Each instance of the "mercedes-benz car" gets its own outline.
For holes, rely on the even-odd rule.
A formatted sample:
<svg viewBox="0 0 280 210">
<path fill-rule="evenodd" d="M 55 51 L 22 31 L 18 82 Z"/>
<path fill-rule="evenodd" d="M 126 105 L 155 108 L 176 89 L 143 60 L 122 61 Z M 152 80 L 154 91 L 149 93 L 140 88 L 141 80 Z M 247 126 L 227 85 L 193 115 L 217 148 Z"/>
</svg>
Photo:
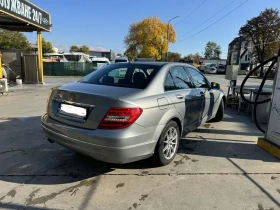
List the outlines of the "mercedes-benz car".
<svg viewBox="0 0 280 210">
<path fill-rule="evenodd" d="M 219 121 L 223 120 L 225 97 L 218 83 L 211 83 L 193 66 L 180 63 L 151 62 L 141 63 L 136 63 L 118 63 L 109 65 L 89 74 L 73 84 L 68 84 L 52 89 L 48 98 L 46 113 L 41 120 L 42 127 L 50 142 L 55 142 L 102 161 L 114 163 L 127 163 L 151 157 L 160 165 L 169 164 L 174 158 L 178 150 L 180 138 L 194 130 L 199 126 L 210 120 Z"/>
</svg>

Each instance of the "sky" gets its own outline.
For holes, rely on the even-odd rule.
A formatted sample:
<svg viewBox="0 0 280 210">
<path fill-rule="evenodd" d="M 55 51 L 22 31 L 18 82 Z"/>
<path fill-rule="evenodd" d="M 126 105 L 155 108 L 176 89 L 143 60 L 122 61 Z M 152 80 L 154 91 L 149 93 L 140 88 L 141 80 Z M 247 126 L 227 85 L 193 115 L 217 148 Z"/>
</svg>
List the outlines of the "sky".
<svg viewBox="0 0 280 210">
<path fill-rule="evenodd" d="M 280 0 L 171 0 L 143 0 L 139 1 L 123 0 L 119 1 L 107 0 L 108 1 L 86 0 L 79 1 L 77 0 L 31 0 L 31 2 L 50 13 L 53 26 L 51 32 L 44 32 L 43 37 L 50 42 L 61 51 L 68 52 L 71 45 L 86 45 L 93 49 L 111 49 L 116 53 L 122 53 L 126 50 L 123 41 L 128 32 L 129 25 L 147 18 L 155 16 L 159 17 L 162 22 L 166 23 L 175 16 L 180 16 L 171 21 L 177 34 L 177 42 L 170 45 L 169 51 L 177 52 L 184 56 L 190 53 L 198 53 L 203 54 L 207 41 L 213 41 L 220 45 L 222 49 L 222 58 L 226 58 L 228 45 L 238 34 L 239 29 L 250 19 L 257 16 L 266 8 L 272 8 L 280 10 Z M 36 33 L 24 33 L 32 43 L 36 43 Z"/>
</svg>

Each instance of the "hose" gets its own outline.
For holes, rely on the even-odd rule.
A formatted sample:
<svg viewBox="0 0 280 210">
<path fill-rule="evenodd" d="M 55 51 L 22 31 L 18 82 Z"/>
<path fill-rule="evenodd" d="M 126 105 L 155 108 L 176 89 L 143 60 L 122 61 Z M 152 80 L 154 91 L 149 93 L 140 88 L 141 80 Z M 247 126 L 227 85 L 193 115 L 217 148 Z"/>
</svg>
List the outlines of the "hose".
<svg viewBox="0 0 280 210">
<path fill-rule="evenodd" d="M 263 62 L 256 67 L 251 71 L 249 73 L 242 82 L 240 89 L 240 93 L 242 100 L 249 104 L 254 105 L 253 112 L 253 117 L 257 128 L 263 133 L 265 133 L 265 130 L 262 129 L 257 120 L 257 106 L 264 103 L 271 101 L 271 98 L 260 101 L 258 101 L 258 99 L 260 95 L 266 80 L 270 72 L 277 61 L 278 56 L 275 56 Z M 245 84 L 252 74 L 258 70 L 258 69 L 266 64 L 271 61 L 273 61 L 272 62 L 267 71 L 262 81 L 257 93 L 256 97 L 254 101 L 247 100 L 244 95 L 243 90 Z M 278 55 L 280 55 L 280 51 L 279 49 Z"/>
</svg>

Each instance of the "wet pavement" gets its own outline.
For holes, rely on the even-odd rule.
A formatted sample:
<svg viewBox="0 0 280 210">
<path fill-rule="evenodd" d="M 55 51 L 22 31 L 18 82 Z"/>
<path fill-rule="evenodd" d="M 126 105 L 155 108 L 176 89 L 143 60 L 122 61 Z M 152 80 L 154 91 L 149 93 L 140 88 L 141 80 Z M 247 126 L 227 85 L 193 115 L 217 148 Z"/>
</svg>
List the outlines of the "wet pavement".
<svg viewBox="0 0 280 210">
<path fill-rule="evenodd" d="M 9 96 L 0 96 L 0 144 L 0 209 L 122 209 L 222 209 L 275 210 L 280 208 L 280 161 L 256 146 L 257 137 L 263 135 L 255 127 L 250 117 L 244 113 L 237 115 L 237 110 L 227 108 L 224 121 L 217 123 L 208 123 L 181 139 L 179 151 L 173 163 L 164 167 L 156 167 L 150 159 L 124 165 L 108 164 L 78 154 L 62 146 L 48 142 L 40 126 L 40 117 L 44 112 L 49 88 L 61 84 L 74 81 L 78 78 L 46 78 L 46 85 L 28 85 L 11 87 Z M 209 76 L 210 80 L 221 80 L 222 74 L 218 76 Z M 225 88 L 226 81 L 221 81 L 221 85 Z"/>
</svg>

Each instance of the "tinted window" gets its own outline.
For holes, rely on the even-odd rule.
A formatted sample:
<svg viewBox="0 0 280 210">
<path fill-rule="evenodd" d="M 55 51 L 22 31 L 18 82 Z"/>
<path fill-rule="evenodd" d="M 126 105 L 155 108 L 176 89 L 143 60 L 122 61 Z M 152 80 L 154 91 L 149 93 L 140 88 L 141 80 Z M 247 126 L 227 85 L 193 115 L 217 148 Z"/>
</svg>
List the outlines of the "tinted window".
<svg viewBox="0 0 280 210">
<path fill-rule="evenodd" d="M 172 77 L 174 82 L 177 89 L 186 89 L 191 87 L 191 84 L 187 74 L 184 69 L 183 67 L 173 67 L 170 71 Z"/>
<path fill-rule="evenodd" d="M 166 91 L 173 90 L 177 89 L 176 88 L 174 84 L 174 82 L 171 76 L 170 72 L 169 72 L 166 78 L 164 86 L 165 90 Z"/>
<path fill-rule="evenodd" d="M 191 77 L 196 88 L 207 88 L 209 87 L 209 83 L 206 79 L 201 73 L 196 70 L 191 68 L 187 68 L 188 71 Z"/>
<path fill-rule="evenodd" d="M 78 62 L 81 58 L 83 56 L 79 55 L 64 55 L 65 58 L 69 61 Z"/>
<path fill-rule="evenodd" d="M 82 78 L 79 82 L 83 83 L 87 83 L 100 85 L 113 86 L 117 86 L 133 88 L 137 88 L 144 89 L 148 85 L 160 68 L 160 66 L 153 65 L 139 64 L 129 64 L 122 63 L 124 64 L 112 64 L 104 67 Z M 151 74 L 147 73 L 151 71 Z"/>
</svg>

